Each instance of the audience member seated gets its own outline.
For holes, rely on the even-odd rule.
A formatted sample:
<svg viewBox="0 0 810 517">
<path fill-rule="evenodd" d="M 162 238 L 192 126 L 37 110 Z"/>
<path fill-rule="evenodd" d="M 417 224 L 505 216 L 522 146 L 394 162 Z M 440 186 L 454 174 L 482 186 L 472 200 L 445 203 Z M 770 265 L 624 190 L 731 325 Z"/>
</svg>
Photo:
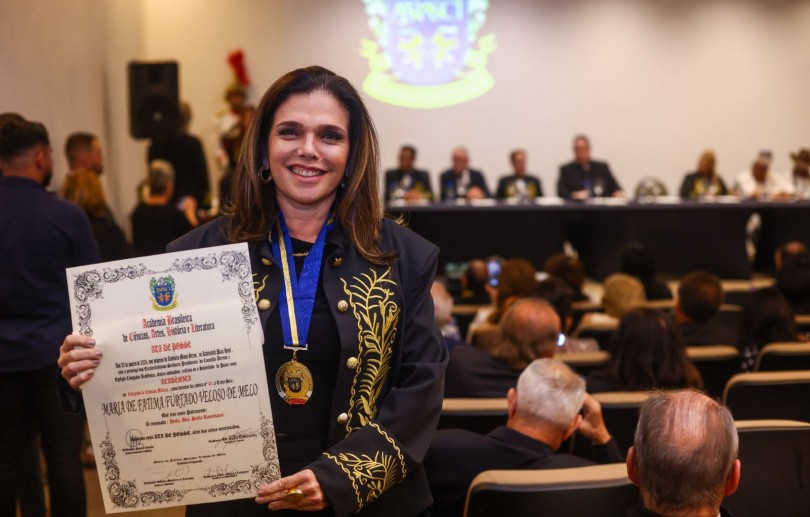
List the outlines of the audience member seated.
<svg viewBox="0 0 810 517">
<path fill-rule="evenodd" d="M 593 461 L 563 453 L 554 454 L 562 443 L 576 431 L 595 445 L 593 460 L 599 463 L 621 462 L 621 455 L 604 424 L 599 403 L 585 392 L 585 382 L 562 362 L 551 359 L 539 359 L 529 364 L 520 376 L 516 387 L 507 392 L 508 418 L 506 426 L 499 427 L 486 435 L 458 429 L 438 430 L 425 457 L 424 464 L 434 501 L 433 516 L 461 516 L 468 488 L 475 476 L 486 470 L 505 469 L 545 469 L 568 468 L 592 465 Z"/>
<path fill-rule="evenodd" d="M 468 168 L 469 159 L 467 150 L 461 146 L 452 151 L 452 167 L 440 174 L 440 195 L 442 201 L 458 199 L 474 200 L 491 197 L 484 176 L 480 171 Z"/>
<path fill-rule="evenodd" d="M 464 343 L 459 330 L 452 313 L 453 309 L 453 300 L 448 291 L 441 282 L 434 281 L 431 290 L 431 295 L 433 300 L 434 306 L 435 321 L 443 336 L 448 349 L 452 349 L 456 346 Z"/>
<path fill-rule="evenodd" d="M 523 201 L 533 200 L 537 197 L 543 197 L 543 192 L 541 182 L 539 178 L 533 175 L 527 174 L 526 161 L 526 150 L 518 149 L 510 152 L 510 159 L 513 169 L 513 173 L 502 177 L 499 181 L 496 193 L 496 198 L 501 199 Z"/>
<path fill-rule="evenodd" d="M 589 326 L 600 325 L 618 324 L 620 319 L 628 312 L 643 305 L 646 301 L 644 287 L 640 281 L 634 277 L 623 273 L 614 273 L 605 279 L 603 286 L 603 294 L 602 303 L 605 313 L 591 312 L 584 314 L 574 334 L 578 334 L 580 330 Z"/>
<path fill-rule="evenodd" d="M 179 123 L 175 133 L 152 141 L 148 151 L 148 159 L 150 163 L 154 160 L 165 160 L 172 165 L 174 173 L 174 182 L 175 186 L 169 202 L 173 204 L 179 203 L 184 197 L 191 196 L 196 200 L 196 207 L 209 209 L 211 198 L 207 161 L 202 143 L 198 138 L 188 133 L 192 117 L 190 105 L 181 101 Z"/>
<path fill-rule="evenodd" d="M 713 319 L 717 314 L 723 301 L 724 293 L 720 279 L 715 275 L 705 272 L 699 271 L 688 274 L 682 278 L 678 290 L 678 295 L 675 307 L 675 320 L 682 334 L 685 346 L 732 344 L 737 343 L 737 330 Z"/>
<path fill-rule="evenodd" d="M 415 168 L 416 148 L 410 145 L 403 145 L 400 150 L 398 157 L 398 168 L 385 171 L 385 199 L 386 203 L 399 200 L 410 201 L 431 201 L 433 197 L 432 189 L 428 172 Z"/>
<path fill-rule="evenodd" d="M 743 310 L 740 332 L 737 344 L 742 358 L 742 371 L 753 371 L 759 351 L 766 345 L 775 342 L 794 342 L 799 340 L 794 313 L 786 299 L 774 286 L 760 289 L 752 293 Z"/>
<path fill-rule="evenodd" d="M 777 174 L 770 174 L 769 169 L 772 155 L 770 151 L 761 151 L 750 168 L 737 175 L 733 189 L 734 193 L 744 198 L 756 200 L 782 199 L 791 197 L 795 192 L 793 184 L 787 179 Z"/>
<path fill-rule="evenodd" d="M 487 307 L 481 307 L 468 328 L 467 342 L 475 344 L 475 334 L 479 329 L 498 325 L 508 305 L 516 299 L 529 296 L 534 290 L 536 282 L 534 265 L 524 259 L 510 259 L 503 262 L 498 278 L 498 282 L 494 298 L 494 305 Z"/>
<path fill-rule="evenodd" d="M 575 257 L 561 253 L 552 256 L 547 259 L 544 264 L 544 272 L 553 277 L 559 278 L 566 282 L 573 290 L 575 295 L 574 302 L 589 301 L 588 296 L 583 293 L 583 288 L 585 280 L 584 265 L 577 257 Z"/>
<path fill-rule="evenodd" d="M 590 141 L 586 135 L 576 135 L 573 141 L 575 160 L 561 166 L 557 186 L 558 196 L 565 199 L 582 200 L 593 197 L 620 197 L 624 195 L 618 183 L 615 179 L 607 163 L 591 160 Z"/>
<path fill-rule="evenodd" d="M 620 272 L 630 275 L 636 278 L 643 284 L 646 298 L 648 300 L 672 300 L 672 294 L 668 286 L 657 278 L 656 272 L 655 259 L 650 251 L 640 243 L 631 243 L 626 246 L 623 254 L 621 260 Z"/>
<path fill-rule="evenodd" d="M 558 342 L 557 353 L 595 352 L 599 350 L 598 342 L 594 339 L 573 337 L 568 334 L 572 331 L 573 322 L 572 305 L 574 298 L 574 291 L 567 283 L 558 278 L 550 277 L 538 283 L 535 290 L 534 296 L 545 300 L 552 305 L 561 321 L 562 333 Z"/>
<path fill-rule="evenodd" d="M 231 206 L 231 195 L 235 172 L 242 149 L 242 144 L 248 128 L 255 114 L 256 107 L 248 105 L 242 106 L 241 103 L 238 109 L 239 122 L 226 131 L 220 138 L 220 142 L 221 148 L 227 158 L 224 173 L 219 182 L 219 213 L 228 212 Z"/>
<path fill-rule="evenodd" d="M 174 172 L 170 163 L 162 160 L 154 160 L 149 164 L 148 177 L 149 194 L 147 199 L 139 203 L 131 216 L 133 235 L 133 240 L 136 256 L 142 256 L 163 253 L 168 243 L 191 230 L 197 224 L 196 215 L 196 199 L 190 196 L 183 198 L 182 202 L 183 208 L 182 212 L 176 205 L 170 203 L 174 190 Z"/>
<path fill-rule="evenodd" d="M 775 285 L 791 306 L 794 312 L 798 314 L 810 314 L 810 253 L 802 243 L 793 241 L 780 248 L 776 255 L 776 263 L 777 269 Z"/>
<path fill-rule="evenodd" d="M 684 199 L 699 199 L 707 197 L 719 196 L 728 194 L 728 189 L 723 181 L 716 172 L 715 167 L 716 161 L 714 152 L 710 150 L 706 150 L 701 154 L 696 171 L 685 175 L 680 190 L 680 197 Z"/>
<path fill-rule="evenodd" d="M 476 346 L 458 345 L 451 350 L 445 377 L 445 397 L 464 397 L 469 398 L 500 397 L 510 388 L 514 387 L 520 373 L 529 363 L 538 358 L 549 358 L 554 356 L 560 331 L 560 320 L 553 308 L 543 300 L 527 298 L 515 302 L 503 316 L 497 342 L 490 353 Z"/>
<path fill-rule="evenodd" d="M 677 391 L 656 393 L 641 405 L 634 446 L 629 450 L 626 461 L 629 478 L 639 487 L 642 502 L 628 509 L 627 517 L 721 517 L 730 515 L 721 505 L 724 497 L 735 493 L 740 480 L 740 463 L 738 459 L 738 437 L 734 421 L 728 409 L 698 391 Z"/>
<path fill-rule="evenodd" d="M 699 372 L 687 358 L 680 334 L 674 324 L 659 311 L 653 309 L 641 308 L 629 312 L 622 318 L 614 341 L 610 364 L 605 369 L 591 373 L 587 379 L 589 393 L 612 391 L 637 391 L 654 389 L 693 388 L 702 389 L 703 383 Z"/>
<path fill-rule="evenodd" d="M 469 261 L 465 270 L 461 278 L 461 290 L 455 302 L 459 304 L 494 304 L 493 295 L 487 288 L 488 272 L 486 262 L 480 259 L 474 259 Z"/>
<path fill-rule="evenodd" d="M 78 169 L 66 177 L 61 190 L 62 197 L 80 206 L 88 217 L 103 261 L 110 261 L 128 258 L 132 256 L 132 250 L 124 234 L 115 221 L 113 215 L 106 203 L 98 173 L 85 169 Z"/>
</svg>

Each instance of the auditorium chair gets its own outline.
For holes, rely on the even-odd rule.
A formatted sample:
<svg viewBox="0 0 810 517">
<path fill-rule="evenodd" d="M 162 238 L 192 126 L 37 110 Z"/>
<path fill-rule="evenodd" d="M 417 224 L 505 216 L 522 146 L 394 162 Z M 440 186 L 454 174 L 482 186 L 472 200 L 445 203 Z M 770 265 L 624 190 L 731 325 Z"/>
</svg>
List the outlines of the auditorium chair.
<svg viewBox="0 0 810 517">
<path fill-rule="evenodd" d="M 584 314 L 591 312 L 603 312 L 604 308 L 598 303 L 588 300 L 586 301 L 573 302 L 571 308 L 571 314 L 572 318 L 571 329 L 576 329 L 578 326 Z"/>
<path fill-rule="evenodd" d="M 810 370 L 810 343 L 792 342 L 781 342 L 779 343 L 770 343 L 760 350 L 757 359 L 755 367 L 755 371 L 776 371 L 799 370 Z"/>
<path fill-rule="evenodd" d="M 558 353 L 555 357 L 566 364 L 578 374 L 586 378 L 589 373 L 595 370 L 603 368 L 609 364 L 611 356 L 609 352 L 598 350 L 600 351 L 588 352 Z"/>
<path fill-rule="evenodd" d="M 713 322 L 721 323 L 736 329 L 740 327 L 742 316 L 742 308 L 740 305 L 724 303 L 720 307 L 717 314 L 712 319 Z"/>
<path fill-rule="evenodd" d="M 624 517 L 627 508 L 639 501 L 638 488 L 628 479 L 624 462 L 576 468 L 547 470 L 495 470 L 482 472 L 473 481 L 468 492 L 464 515 L 470 517 L 510 516 L 515 517 L 529 516 L 536 517 Z"/>
<path fill-rule="evenodd" d="M 723 401 L 729 408 L 736 419 L 789 419 L 810 422 L 810 371 L 785 371 L 783 372 L 758 372 L 737 374 L 728 381 L 723 396 Z"/>
<path fill-rule="evenodd" d="M 497 398 L 444 398 L 440 418 L 438 425 L 438 429 L 459 428 L 482 434 L 486 434 L 501 425 L 505 425 L 508 414 L 506 396 Z"/>
<path fill-rule="evenodd" d="M 796 323 L 798 332 L 810 333 L 810 314 L 796 314 L 795 319 Z"/>
<path fill-rule="evenodd" d="M 739 458 L 741 462 L 741 480 L 737 492 L 724 500 L 723 506 L 736 517 L 781 517 L 810 516 L 810 490 L 807 486 L 810 475 L 810 423 L 786 420 L 750 420 L 736 422 L 739 438 Z"/>
<path fill-rule="evenodd" d="M 464 305 L 460 304 L 453 306 L 452 314 L 455 319 L 460 331 L 462 337 L 466 336 L 470 324 L 473 320 L 478 310 L 486 305 Z"/>
<path fill-rule="evenodd" d="M 740 354 L 736 347 L 728 345 L 716 345 L 712 346 L 694 346 L 686 347 L 686 354 L 699 371 L 703 380 L 705 391 L 711 396 L 719 399 L 722 395 L 725 387 L 732 376 L 740 372 L 741 366 Z"/>
<path fill-rule="evenodd" d="M 596 340 L 601 350 L 605 350 L 609 348 L 612 337 L 614 333 L 618 328 L 618 322 L 593 322 L 585 320 L 581 320 L 573 333 L 573 337 L 584 338 L 590 338 Z"/>
</svg>

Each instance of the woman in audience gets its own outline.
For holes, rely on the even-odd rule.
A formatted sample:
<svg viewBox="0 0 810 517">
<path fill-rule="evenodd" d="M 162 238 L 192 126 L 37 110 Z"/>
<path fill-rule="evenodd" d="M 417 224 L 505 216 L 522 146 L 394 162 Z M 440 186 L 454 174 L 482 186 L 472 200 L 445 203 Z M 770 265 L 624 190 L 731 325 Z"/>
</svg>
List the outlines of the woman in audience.
<svg viewBox="0 0 810 517">
<path fill-rule="evenodd" d="M 658 310 L 642 308 L 628 312 L 622 319 L 614 342 L 613 353 L 610 364 L 604 369 L 593 373 L 587 377 L 588 392 L 592 393 L 610 391 L 630 391 L 660 389 L 694 388 L 702 389 L 703 383 L 699 372 L 687 358 L 681 337 L 673 323 Z"/>
<path fill-rule="evenodd" d="M 493 306 L 480 309 L 468 329 L 467 339 L 468 343 L 475 343 L 475 335 L 479 328 L 483 331 L 487 326 L 491 329 L 498 325 L 504 313 L 510 304 L 516 299 L 527 297 L 534 291 L 536 285 L 535 268 L 526 259 L 507 259 L 503 264 L 499 275 L 495 298 Z"/>
<path fill-rule="evenodd" d="M 128 258 L 132 256 L 132 250 L 123 233 L 116 223 L 111 212 L 107 206 L 98 174 L 88 170 L 78 170 L 66 177 L 62 192 L 64 198 L 77 204 L 84 210 L 90 220 L 94 236 L 98 245 L 102 260 L 109 261 Z"/>
<path fill-rule="evenodd" d="M 742 358 L 742 371 L 752 371 L 759 352 L 766 344 L 774 342 L 794 342 L 799 340 L 793 311 L 784 296 L 774 287 L 768 287 L 756 291 L 751 294 L 743 309 L 738 345 Z"/>
<path fill-rule="evenodd" d="M 696 171 L 685 176 L 680 189 L 680 196 L 684 199 L 698 199 L 709 196 L 717 196 L 728 195 L 728 190 L 722 179 L 717 174 L 715 168 L 716 161 L 714 152 L 710 150 L 706 150 L 701 154 Z"/>
<path fill-rule="evenodd" d="M 585 281 L 584 264 L 577 258 L 561 253 L 549 257 L 544 264 L 544 271 L 551 276 L 564 280 L 574 291 L 575 297 L 574 301 L 589 301 L 588 296 L 584 294 L 582 290 Z"/>
<path fill-rule="evenodd" d="M 561 334 L 558 339 L 557 353 L 595 352 L 599 349 L 598 342 L 592 338 L 576 338 L 568 335 L 573 329 L 572 303 L 574 298 L 574 291 L 565 281 L 554 277 L 550 277 L 538 283 L 535 290 L 534 296 L 546 300 L 554 309 L 561 321 Z"/>
<path fill-rule="evenodd" d="M 605 313 L 594 312 L 584 314 L 573 335 L 578 336 L 583 329 L 596 326 L 602 327 L 615 328 L 621 318 L 628 312 L 643 305 L 646 300 L 644 288 L 640 281 L 633 277 L 622 273 L 615 273 L 607 278 L 603 284 L 603 292 L 602 305 Z"/>
</svg>

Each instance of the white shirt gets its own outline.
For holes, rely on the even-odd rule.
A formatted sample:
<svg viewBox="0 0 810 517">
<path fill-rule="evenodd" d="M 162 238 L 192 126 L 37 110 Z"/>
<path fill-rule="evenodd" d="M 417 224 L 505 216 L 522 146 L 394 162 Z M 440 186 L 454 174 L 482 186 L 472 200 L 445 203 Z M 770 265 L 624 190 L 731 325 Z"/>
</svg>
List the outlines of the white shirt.
<svg viewBox="0 0 810 517">
<path fill-rule="evenodd" d="M 766 175 L 764 183 L 758 183 L 750 170 L 746 170 L 736 175 L 735 182 L 734 191 L 740 195 L 745 197 L 764 196 L 766 197 L 781 194 L 795 194 L 795 189 L 791 181 L 786 179 L 783 175 L 769 171 Z"/>
</svg>

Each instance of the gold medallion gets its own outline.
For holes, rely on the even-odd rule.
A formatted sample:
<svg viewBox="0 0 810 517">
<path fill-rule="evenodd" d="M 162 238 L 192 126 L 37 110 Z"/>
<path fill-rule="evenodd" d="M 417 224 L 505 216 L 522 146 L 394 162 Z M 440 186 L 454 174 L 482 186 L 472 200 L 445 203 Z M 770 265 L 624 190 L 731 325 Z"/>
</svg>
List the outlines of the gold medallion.
<svg viewBox="0 0 810 517">
<path fill-rule="evenodd" d="M 290 405 L 302 405 L 306 403 L 312 395 L 313 387 L 313 379 L 310 370 L 303 364 L 294 359 L 283 364 L 278 368 L 275 379 L 275 383 L 278 395 Z"/>
</svg>

